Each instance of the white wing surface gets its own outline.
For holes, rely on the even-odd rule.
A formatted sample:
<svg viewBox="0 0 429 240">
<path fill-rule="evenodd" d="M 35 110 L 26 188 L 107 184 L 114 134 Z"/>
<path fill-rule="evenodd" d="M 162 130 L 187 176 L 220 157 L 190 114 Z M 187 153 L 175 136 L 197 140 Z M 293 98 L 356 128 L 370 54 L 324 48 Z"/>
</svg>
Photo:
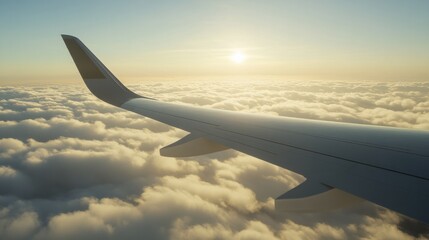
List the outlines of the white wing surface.
<svg viewBox="0 0 429 240">
<path fill-rule="evenodd" d="M 85 83 L 91 92 L 105 102 L 159 121 L 187 131 L 190 135 L 160 150 L 163 156 L 181 157 L 201 155 L 231 148 L 303 175 L 308 179 L 304 183 L 280 196 L 276 201 L 276 209 L 288 211 L 317 211 L 338 208 L 365 199 L 413 218 L 429 224 L 429 132 L 386 127 L 269 116 L 211 109 L 162 102 L 135 94 L 123 85 L 90 51 L 79 39 L 68 35 L 61 35 Z"/>
</svg>

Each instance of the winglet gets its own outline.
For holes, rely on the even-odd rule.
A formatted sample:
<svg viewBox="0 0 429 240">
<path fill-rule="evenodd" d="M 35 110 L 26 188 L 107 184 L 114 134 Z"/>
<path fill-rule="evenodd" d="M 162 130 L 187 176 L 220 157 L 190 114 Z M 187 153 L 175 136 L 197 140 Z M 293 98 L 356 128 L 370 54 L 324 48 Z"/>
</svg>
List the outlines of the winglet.
<svg viewBox="0 0 429 240">
<path fill-rule="evenodd" d="M 134 98 L 141 98 L 143 97 L 131 91 L 122 84 L 103 64 L 78 38 L 68 35 L 61 35 L 83 79 L 85 83 L 91 92 L 100 99 L 115 106 L 120 106 L 127 101 Z"/>
</svg>

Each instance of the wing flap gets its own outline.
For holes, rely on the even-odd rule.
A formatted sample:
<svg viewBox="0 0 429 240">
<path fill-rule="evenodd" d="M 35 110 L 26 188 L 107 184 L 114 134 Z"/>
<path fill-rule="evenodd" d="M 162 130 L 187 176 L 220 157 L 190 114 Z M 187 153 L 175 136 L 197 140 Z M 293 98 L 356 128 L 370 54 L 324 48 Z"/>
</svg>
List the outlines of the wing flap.
<svg viewBox="0 0 429 240">
<path fill-rule="evenodd" d="M 311 180 L 308 180 L 295 188 L 278 197 L 275 201 L 275 207 L 277 211 L 298 212 L 317 212 L 337 209 L 355 204 L 363 201 L 364 200 L 348 193 Z"/>
<path fill-rule="evenodd" d="M 216 152 L 224 150 L 229 149 L 229 148 L 223 145 L 217 143 L 211 140 L 206 138 L 200 134 L 195 133 L 191 133 L 183 138 L 165 147 L 160 149 L 160 153 L 162 156 L 173 157 L 188 157 L 202 155 Z"/>
</svg>

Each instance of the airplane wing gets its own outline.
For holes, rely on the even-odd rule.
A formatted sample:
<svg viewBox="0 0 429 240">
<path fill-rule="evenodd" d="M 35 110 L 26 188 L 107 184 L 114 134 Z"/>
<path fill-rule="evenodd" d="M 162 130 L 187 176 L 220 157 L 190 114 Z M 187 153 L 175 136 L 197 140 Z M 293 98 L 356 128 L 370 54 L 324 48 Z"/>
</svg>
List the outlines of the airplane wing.
<svg viewBox="0 0 429 240">
<path fill-rule="evenodd" d="M 387 127 L 365 125 L 269 116 L 203 108 L 163 102 L 135 94 L 127 88 L 111 73 L 81 41 L 75 37 L 67 35 L 61 35 L 86 85 L 95 96 L 108 103 L 187 131 L 189 135 L 160 150 L 161 156 L 186 157 L 210 153 L 231 148 L 300 174 L 306 177 L 305 182 L 277 198 L 275 202 L 277 210 L 309 212 L 338 208 L 364 199 L 429 224 L 429 131 L 420 131 Z"/>
</svg>

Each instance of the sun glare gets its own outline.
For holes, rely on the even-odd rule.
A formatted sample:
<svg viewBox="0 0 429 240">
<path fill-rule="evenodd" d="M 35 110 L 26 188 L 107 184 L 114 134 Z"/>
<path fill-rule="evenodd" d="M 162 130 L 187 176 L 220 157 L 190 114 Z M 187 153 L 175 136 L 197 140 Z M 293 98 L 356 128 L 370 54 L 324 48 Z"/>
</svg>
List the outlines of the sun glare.
<svg viewBox="0 0 429 240">
<path fill-rule="evenodd" d="M 234 63 L 239 64 L 243 63 L 245 61 L 246 57 L 241 51 L 237 51 L 233 53 L 230 58 L 231 58 L 231 59 Z"/>
</svg>

